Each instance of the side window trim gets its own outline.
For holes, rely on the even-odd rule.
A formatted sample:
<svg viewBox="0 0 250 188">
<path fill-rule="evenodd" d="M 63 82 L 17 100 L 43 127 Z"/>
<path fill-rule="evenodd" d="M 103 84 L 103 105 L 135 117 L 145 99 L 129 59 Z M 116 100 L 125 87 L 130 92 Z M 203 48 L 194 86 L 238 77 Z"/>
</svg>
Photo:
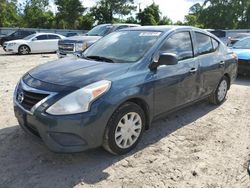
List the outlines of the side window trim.
<svg viewBox="0 0 250 188">
<path fill-rule="evenodd" d="M 212 45 L 215 53 L 219 48 L 220 46 L 220 42 L 214 38 L 212 37 L 210 37 L 212 42 Z M 213 40 L 218 43 L 218 45 L 216 49 L 214 46 Z"/>
</svg>

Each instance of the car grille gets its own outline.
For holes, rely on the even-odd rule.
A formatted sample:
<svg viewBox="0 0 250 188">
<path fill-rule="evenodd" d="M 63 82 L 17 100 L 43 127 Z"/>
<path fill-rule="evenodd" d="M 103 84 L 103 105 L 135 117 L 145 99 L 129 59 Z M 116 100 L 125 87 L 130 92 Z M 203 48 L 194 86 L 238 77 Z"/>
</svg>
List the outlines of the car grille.
<svg viewBox="0 0 250 188">
<path fill-rule="evenodd" d="M 58 48 L 59 46 L 59 51 L 70 52 L 74 52 L 74 44 L 59 44 Z"/>
<path fill-rule="evenodd" d="M 17 88 L 16 99 L 17 103 L 23 107 L 26 110 L 30 111 L 32 108 L 34 106 L 39 102 L 48 96 L 49 96 L 49 94 L 45 94 L 37 93 L 29 91 L 24 90 L 19 84 L 18 90 Z"/>
</svg>

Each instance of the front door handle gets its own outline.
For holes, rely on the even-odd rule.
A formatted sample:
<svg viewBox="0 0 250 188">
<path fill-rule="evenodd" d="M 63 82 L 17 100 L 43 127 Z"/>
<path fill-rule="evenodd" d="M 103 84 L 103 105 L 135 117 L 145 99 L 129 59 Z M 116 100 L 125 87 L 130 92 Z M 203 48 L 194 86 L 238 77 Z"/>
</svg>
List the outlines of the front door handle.
<svg viewBox="0 0 250 188">
<path fill-rule="evenodd" d="M 192 74 L 197 72 L 197 68 L 193 68 L 191 69 L 190 69 L 189 73 L 191 73 Z"/>
</svg>

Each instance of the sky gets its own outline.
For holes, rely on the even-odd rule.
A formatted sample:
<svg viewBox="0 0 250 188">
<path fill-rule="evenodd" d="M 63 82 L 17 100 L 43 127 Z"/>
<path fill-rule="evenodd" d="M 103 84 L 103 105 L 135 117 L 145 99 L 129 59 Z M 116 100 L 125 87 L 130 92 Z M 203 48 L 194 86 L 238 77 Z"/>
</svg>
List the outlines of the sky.
<svg viewBox="0 0 250 188">
<path fill-rule="evenodd" d="M 160 9 L 161 13 L 162 11 L 162 16 L 166 16 L 170 18 L 171 20 L 175 22 L 178 21 L 184 21 L 184 16 L 188 14 L 189 10 L 189 8 L 193 5 L 198 2 L 202 2 L 205 0 L 134 0 L 134 4 L 139 7 L 139 3 L 142 9 L 154 2 L 159 5 Z M 82 3 L 84 7 L 91 7 L 96 4 L 96 2 L 99 0 L 80 0 Z M 52 11 L 56 12 L 55 11 L 56 9 L 52 2 L 55 0 L 50 0 L 51 7 Z M 19 0 L 19 2 L 23 2 L 26 0 Z"/>
<path fill-rule="evenodd" d="M 168 16 L 171 20 L 175 22 L 178 21 L 184 21 L 184 16 L 188 14 L 189 10 L 189 8 L 193 5 L 198 2 L 203 2 L 203 0 L 134 0 L 136 6 L 139 6 L 140 3 L 141 9 L 142 9 L 154 2 L 159 5 L 160 9 L 161 13 L 162 11 L 162 16 Z M 86 7 L 90 7 L 94 5 L 97 0 L 81 0 L 84 6 Z"/>
</svg>

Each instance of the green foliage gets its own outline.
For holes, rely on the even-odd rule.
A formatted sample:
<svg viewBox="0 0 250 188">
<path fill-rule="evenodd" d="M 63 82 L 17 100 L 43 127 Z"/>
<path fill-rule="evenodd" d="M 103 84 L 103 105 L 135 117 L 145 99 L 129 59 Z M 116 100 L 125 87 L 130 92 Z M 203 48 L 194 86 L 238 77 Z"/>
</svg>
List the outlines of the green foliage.
<svg viewBox="0 0 250 188">
<path fill-rule="evenodd" d="M 141 25 L 157 25 L 160 20 L 160 17 L 161 13 L 159 9 L 159 6 L 154 3 L 152 3 L 152 4 L 148 6 L 142 11 L 139 12 L 141 13 L 138 13 L 137 17 L 140 22 Z"/>
<path fill-rule="evenodd" d="M 173 25 L 173 23 L 171 19 L 166 16 L 165 16 L 159 21 L 158 25 Z"/>
<path fill-rule="evenodd" d="M 58 12 L 56 15 L 59 26 L 60 26 L 63 28 L 78 28 L 80 24 L 80 20 L 79 20 L 85 10 L 80 1 L 81 0 L 55 0 L 55 4 L 57 5 Z"/>
<path fill-rule="evenodd" d="M 21 18 L 23 28 L 24 27 L 32 27 L 47 28 L 51 28 L 54 18 L 54 16 L 52 12 L 48 10 L 49 2 L 48 0 L 27 0 L 25 5 L 24 8 L 23 13 Z"/>
<path fill-rule="evenodd" d="M 82 3 L 86 0 L 54 0 L 54 5 L 57 9 L 57 13 L 52 13 L 50 5 L 52 0 L 0 0 L 0 27 L 23 27 L 46 28 L 57 28 L 80 29 L 90 29 L 94 24 L 107 23 L 138 23 L 142 25 L 170 25 L 174 23 L 167 17 L 162 15 L 157 4 L 153 3 L 138 13 L 136 17 L 132 16 L 132 12 L 136 10 L 136 6 L 134 6 L 134 0 L 98 0 L 95 6 L 87 10 L 83 7 Z M 224 29 L 250 28 L 250 0 L 205 0 L 203 4 L 195 3 L 190 9 L 189 14 L 185 16 L 184 22 L 179 21 L 174 24 L 179 25 L 190 25 L 203 28 Z M 21 4 L 17 2 L 24 2 Z"/>
<path fill-rule="evenodd" d="M 113 23 L 115 20 L 115 15 L 121 16 L 125 16 L 130 14 L 136 7 L 132 5 L 134 4 L 133 0 L 101 0 L 93 7 L 92 7 L 90 12 L 91 12 L 94 17 L 95 21 L 99 24 L 104 23 Z"/>
<path fill-rule="evenodd" d="M 221 29 L 230 29 L 245 28 L 249 28 L 250 26 L 250 1 L 248 0 L 229 0 L 206 0 L 202 6 L 198 3 L 194 5 L 190 8 L 190 14 L 185 17 L 185 24 L 190 25 L 206 28 Z"/>
<path fill-rule="evenodd" d="M 159 7 L 159 5 L 157 5 L 154 3 L 150 4 L 152 5 L 147 6 L 144 10 L 137 14 L 137 17 L 140 22 L 141 25 L 169 25 L 173 24 L 171 20 L 166 16 L 165 15 L 162 19 L 161 17 L 161 13 Z"/>
<path fill-rule="evenodd" d="M 18 26 L 20 18 L 18 14 L 17 0 L 0 0 L 0 27 L 14 27 Z"/>
</svg>

